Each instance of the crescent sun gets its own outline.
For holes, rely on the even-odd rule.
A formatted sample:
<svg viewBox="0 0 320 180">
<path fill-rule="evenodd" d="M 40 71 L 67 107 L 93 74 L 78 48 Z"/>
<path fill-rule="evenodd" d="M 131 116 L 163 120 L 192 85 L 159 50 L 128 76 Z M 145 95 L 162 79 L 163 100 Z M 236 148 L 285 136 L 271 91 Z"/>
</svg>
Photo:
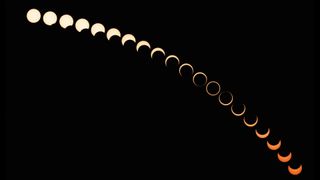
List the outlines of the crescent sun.
<svg viewBox="0 0 320 180">
<path fill-rule="evenodd" d="M 277 155 L 278 158 L 280 162 L 281 162 L 285 163 L 290 161 L 292 157 L 292 153 L 291 152 L 286 156 L 279 155 L 281 154 L 278 152 Z"/>
<path fill-rule="evenodd" d="M 211 81 L 207 83 L 206 88 L 206 93 L 210 96 L 215 96 L 219 94 L 221 90 L 221 88 L 220 84 L 216 81 Z M 210 84 L 211 85 L 212 84 L 216 84 L 218 88 L 217 92 L 211 93 L 213 92 L 210 92 L 208 88 Z"/>
<path fill-rule="evenodd" d="M 258 137 L 262 139 L 264 139 L 268 137 L 270 133 L 270 128 L 268 128 L 267 132 L 264 134 L 260 134 L 256 129 L 255 132 L 257 136 Z"/>
<path fill-rule="evenodd" d="M 248 127 L 252 127 L 256 126 L 256 125 L 258 122 L 258 116 L 256 116 L 256 118 L 255 122 L 251 124 L 247 123 L 245 117 L 243 117 L 243 121 L 246 126 Z"/>
<path fill-rule="evenodd" d="M 94 36 L 97 34 L 95 33 L 101 32 L 105 33 L 105 28 L 101 23 L 97 23 L 93 25 L 92 24 L 91 31 L 92 35 Z"/>
<path fill-rule="evenodd" d="M 295 169 L 294 169 L 290 167 L 292 166 L 288 165 L 288 170 L 290 174 L 295 175 L 299 175 L 302 171 L 302 165 L 301 163 L 299 167 Z"/>
<path fill-rule="evenodd" d="M 281 146 L 281 140 L 278 140 L 280 141 L 276 144 L 274 144 L 274 145 L 269 143 L 269 141 L 267 141 L 267 146 L 269 149 L 274 151 L 279 149 Z"/>
<path fill-rule="evenodd" d="M 154 53 L 157 52 L 161 52 L 165 57 L 165 52 L 162 48 L 158 47 L 157 47 L 152 50 L 150 56 L 151 54 L 151 58 L 153 58 Z"/>
<path fill-rule="evenodd" d="M 242 112 L 238 113 L 234 112 L 233 108 L 233 104 L 231 107 L 231 110 L 232 114 L 239 117 L 245 114 L 246 110 L 246 107 L 243 103 L 242 106 L 243 104 L 243 108 Z"/>
<path fill-rule="evenodd" d="M 192 73 L 191 72 L 192 76 L 194 73 L 194 69 L 192 65 L 188 63 L 186 63 L 182 64 L 179 68 L 179 72 L 180 76 L 182 76 L 182 72 L 181 71 L 183 67 L 189 67 L 190 68 Z"/>
<path fill-rule="evenodd" d="M 168 58 L 165 59 L 165 66 L 167 66 L 168 60 L 171 58 L 176 60 L 179 66 L 180 62 L 179 58 L 175 55 L 170 55 L 166 57 Z"/>
<path fill-rule="evenodd" d="M 70 15 L 66 14 L 62 16 L 61 15 L 59 22 L 60 26 L 65 29 L 68 27 L 73 25 L 74 21 L 72 17 Z"/>
<path fill-rule="evenodd" d="M 89 29 L 90 25 L 88 21 L 86 19 L 82 18 L 80 19 L 78 19 L 75 24 L 75 27 L 78 32 L 80 32 L 85 29 Z"/>
<path fill-rule="evenodd" d="M 205 73 L 201 72 L 198 72 L 194 74 L 192 80 L 194 85 L 198 87 L 200 87 L 206 85 L 206 84 L 208 80 L 208 79 Z M 205 80 L 205 82 L 201 85 L 200 85 L 195 82 L 195 78 L 197 75 L 201 75 L 204 76 Z"/>
<path fill-rule="evenodd" d="M 132 42 L 136 43 L 136 41 L 135 37 L 131 34 L 127 34 L 123 36 L 121 41 L 123 46 L 124 46 L 127 41 L 134 41 Z"/>
<path fill-rule="evenodd" d="M 221 105 L 226 106 L 230 106 L 228 105 L 232 104 L 233 100 L 233 94 L 231 92 L 227 91 L 223 92 L 221 92 L 218 98 L 218 102 L 219 101 Z M 231 100 L 228 102 L 222 102 L 221 97 L 222 93 L 223 95 L 224 93 L 228 93 L 231 97 Z"/>
<path fill-rule="evenodd" d="M 109 40 L 114 36 L 122 37 L 121 36 L 121 34 L 119 30 L 115 28 L 112 28 L 108 30 L 106 34 L 107 39 Z"/>
<path fill-rule="evenodd" d="M 150 50 L 151 47 L 149 43 L 150 42 L 148 42 L 144 40 L 143 40 L 139 42 L 138 42 L 136 46 L 137 53 L 139 51 L 140 47 L 145 46 L 149 48 Z"/>
</svg>

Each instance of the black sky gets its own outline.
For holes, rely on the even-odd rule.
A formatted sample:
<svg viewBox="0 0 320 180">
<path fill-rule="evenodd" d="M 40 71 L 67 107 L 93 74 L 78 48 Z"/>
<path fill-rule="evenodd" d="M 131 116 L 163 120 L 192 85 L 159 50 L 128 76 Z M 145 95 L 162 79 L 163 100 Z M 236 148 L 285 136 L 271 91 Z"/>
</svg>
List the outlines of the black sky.
<svg viewBox="0 0 320 180">
<path fill-rule="evenodd" d="M 235 175 L 241 179 L 314 179 L 314 38 L 314 12 L 313 3 L 309 1 L 241 1 L 211 2 L 203 1 L 176 3 L 164 2 L 119 2 L 115 3 L 98 1 L 37 1 L 32 2 L 6 1 L 6 38 L 5 67 L 6 103 L 5 113 L 6 125 L 6 179 L 62 177 L 76 178 L 85 176 L 108 177 L 112 175 L 138 177 L 207 177 L 211 178 L 223 176 L 228 179 Z M 151 60 L 148 49 L 136 54 L 134 43 L 122 47 L 119 39 L 106 40 L 105 34 L 99 33 L 94 38 L 88 30 L 79 33 L 72 27 L 65 30 L 57 24 L 50 27 L 41 22 L 31 25 L 26 19 L 26 12 L 32 8 L 37 8 L 43 13 L 50 10 L 58 15 L 69 14 L 75 19 L 85 18 L 92 24 L 96 22 L 104 24 L 106 28 L 117 27 L 122 34 L 131 33 L 139 40 L 148 40 L 152 47 L 161 47 L 169 54 L 177 55 L 183 61 L 192 64 L 196 71 L 205 72 L 210 80 L 220 81 L 223 90 L 230 91 L 234 94 L 236 104 L 245 103 L 248 109 L 246 116 L 250 119 L 257 115 L 261 118 L 257 128 L 262 131 L 269 127 L 271 131 L 268 141 L 282 140 L 281 153 L 292 152 L 293 158 L 289 164 L 296 168 L 302 162 L 304 170 L 300 176 L 294 178 L 286 170 L 287 165 L 277 160 L 276 153 L 267 149 L 265 140 L 257 139 L 253 130 L 244 126 L 241 119 L 233 116 L 228 108 L 221 106 L 215 97 L 209 97 L 202 88 L 194 87 L 190 78 L 178 76 L 177 67 L 166 68 L 160 55 Z"/>
</svg>

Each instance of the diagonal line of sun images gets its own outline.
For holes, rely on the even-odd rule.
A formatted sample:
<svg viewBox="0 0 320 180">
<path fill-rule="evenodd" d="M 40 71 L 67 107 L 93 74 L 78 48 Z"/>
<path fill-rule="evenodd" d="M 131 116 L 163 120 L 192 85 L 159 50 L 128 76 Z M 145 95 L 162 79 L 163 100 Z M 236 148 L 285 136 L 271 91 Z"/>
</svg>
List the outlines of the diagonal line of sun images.
<svg viewBox="0 0 320 180">
<path fill-rule="evenodd" d="M 121 32 L 116 28 L 111 28 L 106 32 L 105 28 L 102 24 L 98 23 L 93 24 L 90 29 L 90 23 L 86 19 L 82 18 L 78 19 L 74 24 L 74 19 L 69 14 L 65 14 L 60 17 L 59 22 L 60 26 L 65 29 L 70 26 L 74 25 L 76 30 L 80 32 L 85 29 L 89 29 L 94 37 L 98 32 L 106 33 L 106 38 L 110 41 L 112 37 L 116 36 L 121 39 L 121 42 L 123 46 L 129 41 L 131 41 L 136 44 L 136 51 L 139 52 L 139 49 L 144 46 L 151 50 L 150 55 L 152 59 L 156 53 L 161 53 L 165 58 L 164 64 L 167 66 L 169 61 L 174 61 L 179 67 L 179 75 L 184 76 L 186 69 L 192 76 L 192 81 L 195 86 L 200 87 L 205 87 L 206 93 L 210 96 L 217 97 L 219 102 L 222 106 L 229 107 L 232 114 L 237 117 L 243 117 L 243 123 L 249 128 L 253 129 L 258 124 L 259 120 L 257 115 L 254 122 L 250 123 L 245 119 L 244 115 L 246 111 L 246 106 L 242 103 L 243 109 L 241 112 L 236 112 L 233 107 L 233 94 L 229 91 L 222 91 L 219 82 L 215 81 L 209 81 L 205 73 L 201 72 L 195 72 L 193 66 L 188 63 L 181 63 L 178 57 L 174 55 L 169 55 L 166 57 L 166 53 L 162 48 L 158 47 L 152 48 L 149 42 L 142 40 L 137 43 L 136 38 L 131 34 L 121 35 Z M 40 11 L 36 9 L 31 9 L 26 13 L 27 20 L 31 23 L 36 23 L 40 21 L 42 17 L 43 21 L 46 25 L 51 26 L 58 22 L 58 17 L 54 12 L 50 11 L 45 12 L 42 16 Z M 272 151 L 278 151 L 277 156 L 278 160 L 283 163 L 288 163 L 287 168 L 288 172 L 292 175 L 299 175 L 302 171 L 302 163 L 296 168 L 291 167 L 289 163 L 292 158 L 292 153 L 290 152 L 286 155 L 281 155 L 278 150 L 280 149 L 281 145 L 281 139 L 275 144 L 270 144 L 269 141 L 266 141 L 266 146 Z M 270 134 L 270 128 L 267 128 L 267 132 L 261 133 L 255 128 L 255 133 L 258 138 L 263 139 L 267 139 Z M 204 78 L 204 82 L 198 82 L 200 77 Z M 229 98 L 222 98 L 222 96 Z"/>
</svg>

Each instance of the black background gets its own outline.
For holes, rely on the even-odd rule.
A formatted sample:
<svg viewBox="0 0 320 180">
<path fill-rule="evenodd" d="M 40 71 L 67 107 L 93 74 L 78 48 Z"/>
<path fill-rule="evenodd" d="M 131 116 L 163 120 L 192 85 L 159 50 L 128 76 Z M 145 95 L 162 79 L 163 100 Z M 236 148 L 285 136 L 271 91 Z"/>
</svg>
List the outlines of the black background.
<svg viewBox="0 0 320 180">
<path fill-rule="evenodd" d="M 213 178 L 222 176 L 226 179 L 233 177 L 252 179 L 314 179 L 314 89 L 313 4 L 309 1 L 233 1 L 211 2 L 203 1 L 189 2 L 151 1 L 147 2 L 69 1 L 19 1 L 6 1 L 6 82 L 6 107 L 5 111 L 6 127 L 6 179 L 65 177 L 73 178 L 86 177 L 121 177 L 126 176 L 144 178 L 193 177 L 197 179 L 204 177 Z M 74 19 L 85 18 L 92 24 L 98 22 L 104 24 L 106 28 L 116 27 L 124 34 L 131 33 L 139 40 L 148 40 L 152 47 L 162 47 L 167 55 L 176 54 L 182 62 L 192 63 L 196 71 L 204 71 L 210 80 L 220 81 L 223 90 L 231 91 L 234 95 L 236 104 L 245 103 L 248 109 L 246 117 L 253 120 L 257 114 L 261 118 L 257 128 L 261 132 L 270 126 L 271 132 L 269 139 L 273 144 L 280 138 L 282 142 L 281 153 L 293 152 L 293 159 L 288 163 L 294 167 L 303 164 L 303 173 L 295 177 L 287 172 L 287 163 L 279 163 L 275 153 L 267 149 L 265 140 L 258 139 L 253 130 L 244 126 L 241 119 L 233 116 L 228 108 L 221 106 L 215 97 L 209 97 L 204 90 L 193 85 L 190 77 L 180 77 L 175 66 L 165 67 L 161 56 L 157 54 L 153 60 L 147 48 L 137 54 L 134 43 L 128 43 L 124 48 L 117 37 L 108 42 L 103 33 L 99 33 L 94 38 L 88 30 L 78 33 L 73 26 L 65 30 L 58 23 L 52 26 L 45 25 L 42 20 L 34 25 L 26 21 L 26 12 L 32 8 L 37 8 L 43 14 L 51 9 L 59 16 L 69 13 Z"/>
</svg>

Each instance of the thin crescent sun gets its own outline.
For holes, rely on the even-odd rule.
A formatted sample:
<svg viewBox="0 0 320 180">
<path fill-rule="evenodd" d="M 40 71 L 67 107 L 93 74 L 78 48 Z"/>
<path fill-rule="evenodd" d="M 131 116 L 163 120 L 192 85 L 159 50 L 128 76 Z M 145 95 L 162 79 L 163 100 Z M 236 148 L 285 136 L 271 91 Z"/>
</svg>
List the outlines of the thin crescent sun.
<svg viewBox="0 0 320 180">
<path fill-rule="evenodd" d="M 176 60 L 179 66 L 180 62 L 179 58 L 175 55 L 170 55 L 166 57 L 168 58 L 165 59 L 165 66 L 167 66 L 168 61 L 170 58 L 175 59 L 176 59 Z"/>
<path fill-rule="evenodd" d="M 150 56 L 151 54 L 151 57 L 152 59 L 155 52 L 159 52 L 163 53 L 164 57 L 165 56 L 165 52 L 162 48 L 158 47 L 157 47 L 152 50 Z"/>
<path fill-rule="evenodd" d="M 201 87 L 207 84 L 208 79 L 205 73 L 201 72 L 198 72 L 194 74 L 192 80 L 194 85 L 198 87 Z M 205 77 L 205 82 L 201 85 L 200 85 L 195 82 L 195 78 L 197 75 L 201 75 Z"/>
<path fill-rule="evenodd" d="M 269 149 L 274 151 L 279 149 L 281 146 L 281 140 L 278 140 L 280 141 L 276 144 L 274 144 L 274 145 L 269 143 L 269 141 L 267 141 L 267 146 Z"/>
<path fill-rule="evenodd" d="M 232 104 L 233 100 L 233 94 L 231 92 L 227 91 L 223 92 L 222 91 L 219 95 L 218 100 L 221 105 L 226 106 L 230 106 L 228 105 Z M 231 100 L 228 102 L 222 102 L 221 97 L 222 94 L 225 94 L 223 93 L 227 93 L 231 96 Z"/>
<path fill-rule="evenodd" d="M 124 46 L 127 41 L 133 41 L 135 44 L 136 40 L 135 37 L 131 34 L 127 34 L 123 36 L 121 41 L 123 46 Z"/>
<path fill-rule="evenodd" d="M 278 152 L 277 155 L 278 158 L 280 162 L 281 162 L 285 163 L 290 161 L 292 157 L 292 153 L 291 152 L 286 156 L 279 155 L 281 154 Z"/>
<path fill-rule="evenodd" d="M 219 94 L 221 90 L 221 88 L 220 84 L 216 81 L 211 81 L 207 83 L 206 88 L 206 93 L 210 96 L 215 96 Z M 208 88 L 210 84 L 215 84 L 219 87 L 218 88 L 217 92 L 214 93 L 210 92 Z"/>
<path fill-rule="evenodd" d="M 251 128 L 252 127 L 256 126 L 256 125 L 258 122 L 259 120 L 257 115 L 256 118 L 255 122 L 251 124 L 247 123 L 245 117 L 243 117 L 243 121 L 246 126 Z"/>
<path fill-rule="evenodd" d="M 302 171 L 302 165 L 301 163 L 299 167 L 295 169 L 293 168 L 289 165 L 288 166 L 288 170 L 290 174 L 295 175 L 299 175 Z"/>
<path fill-rule="evenodd" d="M 187 66 L 188 68 L 189 66 L 192 72 L 191 74 L 193 75 L 194 73 L 194 69 L 192 65 L 188 63 L 186 63 L 182 64 L 179 68 L 179 73 L 181 77 L 182 75 L 182 71 L 181 73 L 182 68 Z"/>
<path fill-rule="evenodd" d="M 149 48 L 150 49 L 151 48 L 150 43 L 144 40 L 143 40 L 139 42 L 138 42 L 136 46 L 136 51 L 138 52 L 140 48 L 140 47 L 145 46 Z"/>
<path fill-rule="evenodd" d="M 234 112 L 233 108 L 233 104 L 231 107 L 231 110 L 232 114 L 239 117 L 245 114 L 246 110 L 246 107 L 243 103 L 242 106 L 243 104 L 243 108 L 242 112 L 238 113 Z"/>
<path fill-rule="evenodd" d="M 114 36 L 122 37 L 121 36 L 121 34 L 119 30 L 115 28 L 112 28 L 108 30 L 106 34 L 107 39 L 109 40 Z"/>
<path fill-rule="evenodd" d="M 268 128 L 267 132 L 263 134 L 260 134 L 256 129 L 255 132 L 257 136 L 258 137 L 262 139 L 264 139 L 268 137 L 270 133 L 270 128 Z"/>
</svg>

